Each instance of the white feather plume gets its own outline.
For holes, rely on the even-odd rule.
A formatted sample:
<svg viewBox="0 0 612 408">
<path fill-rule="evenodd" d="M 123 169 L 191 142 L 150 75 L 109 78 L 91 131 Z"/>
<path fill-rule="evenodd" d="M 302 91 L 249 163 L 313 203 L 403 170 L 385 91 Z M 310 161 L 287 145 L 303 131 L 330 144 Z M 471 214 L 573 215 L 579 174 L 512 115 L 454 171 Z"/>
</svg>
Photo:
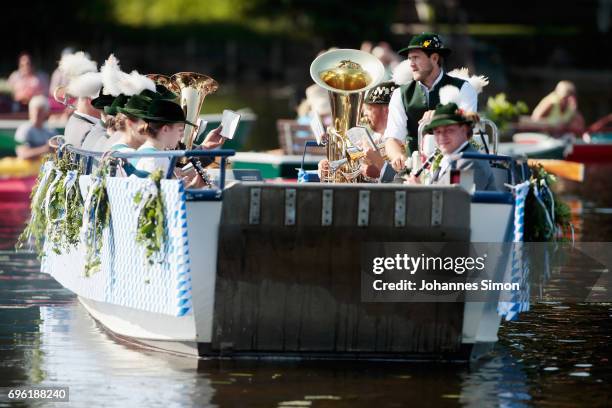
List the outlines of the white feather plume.
<svg viewBox="0 0 612 408">
<path fill-rule="evenodd" d="M 464 80 L 470 83 L 471 86 L 475 89 L 477 94 L 481 93 L 483 88 L 489 84 L 488 77 L 480 75 L 470 75 L 468 68 L 463 67 L 461 68 L 455 69 L 449 72 L 448 75 Z"/>
<path fill-rule="evenodd" d="M 440 104 L 445 105 L 450 103 L 454 103 L 459 106 L 461 102 L 460 93 L 460 89 L 452 85 L 447 85 L 439 89 L 439 96 Z"/>
<path fill-rule="evenodd" d="M 62 57 L 59 63 L 59 68 L 63 74 L 67 77 L 68 80 L 71 80 L 86 73 L 90 73 L 97 72 L 97 63 L 89 58 L 89 55 L 82 51 L 80 51 L 73 54 L 68 54 Z"/>
<path fill-rule="evenodd" d="M 392 75 L 392 79 L 396 84 L 400 86 L 405 85 L 409 83 L 413 80 L 413 72 L 409 60 L 404 60 L 396 66 L 393 70 Z"/>
<path fill-rule="evenodd" d="M 122 93 L 129 96 L 133 95 L 138 94 L 144 90 L 147 89 L 154 91 L 156 90 L 154 81 L 147 77 L 138 73 L 138 71 L 134 70 L 130 74 L 126 74 L 122 76 L 119 82 L 119 86 Z"/>
<path fill-rule="evenodd" d="M 483 88 L 489 84 L 489 82 L 488 77 L 482 76 L 472 75 L 468 80 L 469 83 L 473 86 L 477 93 L 481 93 Z"/>
<path fill-rule="evenodd" d="M 106 94 L 114 96 L 118 96 L 121 92 L 119 84 L 123 76 L 128 75 L 120 70 L 119 62 L 115 56 L 112 53 L 105 62 L 100 71 L 102 75 L 103 86 L 104 90 L 102 91 Z"/>
<path fill-rule="evenodd" d="M 68 94 L 77 97 L 88 97 L 92 98 L 98 96 L 100 90 L 102 86 L 102 75 L 97 72 L 87 72 L 74 78 L 69 82 L 66 90 Z"/>
</svg>

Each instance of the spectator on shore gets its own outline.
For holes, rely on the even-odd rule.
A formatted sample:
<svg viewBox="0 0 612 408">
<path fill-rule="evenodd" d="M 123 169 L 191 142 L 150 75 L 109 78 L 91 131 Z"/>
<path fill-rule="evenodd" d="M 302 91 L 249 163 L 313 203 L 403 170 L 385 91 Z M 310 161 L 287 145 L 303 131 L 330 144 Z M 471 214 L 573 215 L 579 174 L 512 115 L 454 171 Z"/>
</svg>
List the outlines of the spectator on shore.
<svg viewBox="0 0 612 408">
<path fill-rule="evenodd" d="M 391 79 L 393 70 L 401 61 L 401 57 L 396 53 L 392 49 L 390 45 L 386 42 L 380 42 L 372 49 L 371 53 L 380 60 L 383 64 L 385 68 L 385 76 L 384 80 L 388 81 Z"/>
<path fill-rule="evenodd" d="M 36 72 L 32 63 L 31 56 L 27 53 L 21 53 L 18 58 L 18 69 L 9 76 L 8 82 L 12 92 L 14 101 L 13 108 L 14 112 L 26 110 L 29 102 L 34 96 L 39 95 L 48 96 L 49 85 L 48 76 L 41 72 Z"/>
<path fill-rule="evenodd" d="M 46 97 L 41 95 L 36 95 L 30 99 L 28 106 L 29 110 L 29 121 L 19 126 L 16 131 L 15 136 L 15 141 L 20 144 L 16 148 L 16 156 L 23 159 L 35 159 L 51 151 L 48 142 L 57 132 L 44 126 L 49 113 L 49 105 Z"/>
<path fill-rule="evenodd" d="M 575 86 L 572 82 L 563 80 L 559 82 L 553 91 L 541 100 L 532 113 L 531 119 L 537 122 L 541 122 L 555 128 L 556 133 L 563 133 L 567 132 L 577 134 L 581 134 L 584 130 L 585 125 L 583 116 L 578 109 L 578 105 Z"/>
</svg>

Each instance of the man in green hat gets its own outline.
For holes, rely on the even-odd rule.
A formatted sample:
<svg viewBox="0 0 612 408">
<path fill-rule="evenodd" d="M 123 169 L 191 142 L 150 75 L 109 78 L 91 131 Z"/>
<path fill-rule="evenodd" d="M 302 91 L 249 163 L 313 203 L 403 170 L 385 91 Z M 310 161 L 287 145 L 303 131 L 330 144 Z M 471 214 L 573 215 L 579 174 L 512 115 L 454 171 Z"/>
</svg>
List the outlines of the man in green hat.
<svg viewBox="0 0 612 408">
<path fill-rule="evenodd" d="M 399 172 L 405 167 L 406 155 L 406 143 L 411 152 L 418 149 L 418 126 L 421 121 L 428 121 L 433 114 L 434 107 L 440 102 L 439 90 L 446 85 L 451 85 L 460 89 L 460 98 L 470 111 L 477 112 L 477 94 L 474 88 L 465 80 L 447 75 L 443 68 L 443 59 L 450 54 L 451 50 L 445 46 L 437 34 L 428 32 L 414 36 L 407 47 L 398 52 L 407 52 L 407 62 L 402 63 L 411 70 L 412 80 L 400 84 L 400 88 L 394 91 L 389 104 L 389 115 L 384 136 L 386 153 L 394 170 Z"/>
<path fill-rule="evenodd" d="M 438 105 L 434 112 L 431 122 L 424 128 L 424 132 L 433 132 L 436 142 L 441 154 L 441 160 L 435 162 L 431 169 L 431 177 L 428 183 L 435 184 L 443 184 L 448 177 L 454 161 L 456 170 L 472 170 L 475 189 L 492 191 L 496 190 L 495 180 L 489 162 L 485 160 L 459 159 L 455 160 L 453 156 L 463 153 L 478 153 L 469 142 L 471 137 L 473 124 L 478 121 L 478 116 L 472 112 L 463 111 L 454 103 L 449 103 L 445 105 Z M 407 183 L 420 184 L 420 180 L 412 175 Z"/>
</svg>

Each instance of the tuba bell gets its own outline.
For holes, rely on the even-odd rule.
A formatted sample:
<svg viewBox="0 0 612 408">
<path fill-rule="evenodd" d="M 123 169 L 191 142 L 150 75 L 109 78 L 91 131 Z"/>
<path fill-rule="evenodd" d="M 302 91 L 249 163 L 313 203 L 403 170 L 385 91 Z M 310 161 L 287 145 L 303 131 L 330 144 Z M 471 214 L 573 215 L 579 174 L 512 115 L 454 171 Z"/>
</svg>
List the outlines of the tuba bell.
<svg viewBox="0 0 612 408">
<path fill-rule="evenodd" d="M 332 125 L 328 127 L 324 140 L 326 147 L 327 158 L 330 164 L 331 173 L 321 181 L 332 182 L 357 182 L 360 174 L 360 168 L 358 160 L 352 158 L 349 151 L 352 146 L 346 132 L 360 122 L 361 109 L 365 93 L 380 82 L 383 78 L 385 72 L 383 64 L 373 55 L 362 51 L 350 49 L 339 49 L 326 52 L 320 55 L 310 64 L 310 75 L 316 84 L 327 90 L 330 98 L 332 114 Z"/>
<path fill-rule="evenodd" d="M 147 77 L 155 82 L 155 84 L 161 85 L 165 87 L 172 92 L 176 94 L 180 94 L 180 89 L 178 85 L 172 80 L 170 76 L 165 75 L 161 74 L 146 74 Z"/>
<path fill-rule="evenodd" d="M 184 111 L 187 121 L 196 124 L 196 127 L 186 123 L 182 142 L 186 149 L 190 150 L 193 144 L 197 129 L 198 118 L 205 98 L 208 94 L 214 93 L 218 88 L 218 84 L 214 79 L 202 74 L 191 72 L 182 72 L 172 75 L 170 81 L 176 84 L 177 89 L 176 93 L 180 94 L 180 104 Z M 176 90 L 170 89 L 174 92 Z"/>
</svg>

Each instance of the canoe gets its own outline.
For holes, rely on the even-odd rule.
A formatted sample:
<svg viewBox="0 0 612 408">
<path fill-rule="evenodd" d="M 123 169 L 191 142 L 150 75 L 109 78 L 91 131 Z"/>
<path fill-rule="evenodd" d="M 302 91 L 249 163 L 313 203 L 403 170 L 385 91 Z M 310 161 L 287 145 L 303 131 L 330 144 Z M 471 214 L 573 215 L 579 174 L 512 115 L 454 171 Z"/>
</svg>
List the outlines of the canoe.
<svg viewBox="0 0 612 408">
<path fill-rule="evenodd" d="M 500 143 L 498 149 L 499 154 L 515 157 L 539 158 L 546 159 L 563 159 L 566 148 L 566 142 L 562 140 L 553 138 L 546 134 L 540 133 L 516 133 L 513 137 L 513 142 L 508 142 Z"/>
<path fill-rule="evenodd" d="M 230 161 L 234 169 L 250 169 L 260 171 L 262 178 L 267 179 L 283 178 L 284 179 L 297 179 L 298 170 L 302 164 L 302 155 L 288 155 L 274 154 L 262 152 L 238 152 Z M 304 170 L 313 170 L 317 169 L 318 162 L 325 158 L 322 156 L 306 155 L 304 159 Z"/>
<path fill-rule="evenodd" d="M 612 132 L 602 132 L 600 133 L 586 134 L 582 140 L 577 140 L 570 148 L 567 155 L 567 160 L 584 163 L 607 163 L 612 162 Z"/>
</svg>

